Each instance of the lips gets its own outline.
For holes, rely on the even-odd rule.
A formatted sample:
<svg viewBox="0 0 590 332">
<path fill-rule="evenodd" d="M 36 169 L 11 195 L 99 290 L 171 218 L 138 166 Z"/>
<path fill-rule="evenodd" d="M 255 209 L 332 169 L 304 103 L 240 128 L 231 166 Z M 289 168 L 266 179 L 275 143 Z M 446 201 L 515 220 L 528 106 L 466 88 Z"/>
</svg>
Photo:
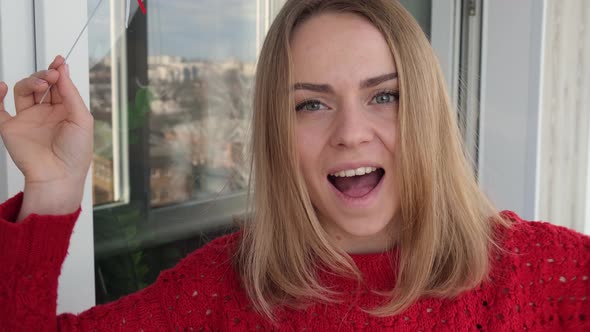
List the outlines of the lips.
<svg viewBox="0 0 590 332">
<path fill-rule="evenodd" d="M 328 181 L 340 192 L 344 195 L 351 198 L 360 198 L 367 195 L 369 193 L 379 184 L 385 173 L 384 168 L 377 168 L 376 170 L 367 174 L 341 177 L 336 175 L 328 175 Z"/>
</svg>

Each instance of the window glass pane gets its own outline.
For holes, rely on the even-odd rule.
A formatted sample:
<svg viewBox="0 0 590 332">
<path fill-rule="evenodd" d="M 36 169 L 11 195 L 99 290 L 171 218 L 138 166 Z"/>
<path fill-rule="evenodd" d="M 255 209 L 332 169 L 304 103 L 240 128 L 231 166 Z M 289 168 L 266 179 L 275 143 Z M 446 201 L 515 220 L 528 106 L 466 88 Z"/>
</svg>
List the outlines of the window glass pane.
<svg viewBox="0 0 590 332">
<path fill-rule="evenodd" d="M 415 18 L 419 23 L 426 34 L 430 37 L 431 27 L 431 16 L 432 0 L 399 0 L 405 6 L 408 11 L 410 11 Z"/>
<path fill-rule="evenodd" d="M 244 160 L 247 122 L 256 55 L 256 1 L 238 0 L 165 1 L 152 0 L 148 18 L 149 78 L 151 90 L 150 115 L 150 202 L 153 207 L 169 205 L 194 200 L 210 199 L 219 195 L 244 191 L 247 181 L 247 172 Z"/>
</svg>

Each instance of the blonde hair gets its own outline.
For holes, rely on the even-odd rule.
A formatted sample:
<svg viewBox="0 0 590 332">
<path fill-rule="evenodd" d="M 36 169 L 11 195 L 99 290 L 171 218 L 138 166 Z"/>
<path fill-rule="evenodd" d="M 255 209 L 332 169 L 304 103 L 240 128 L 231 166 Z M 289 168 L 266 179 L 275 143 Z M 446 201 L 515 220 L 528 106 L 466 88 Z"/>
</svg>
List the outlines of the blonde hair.
<svg viewBox="0 0 590 332">
<path fill-rule="evenodd" d="M 430 44 L 416 21 L 396 0 L 288 0 L 273 23 L 264 42 L 258 62 L 255 85 L 252 144 L 253 190 L 251 220 L 244 225 L 241 244 L 235 262 L 247 293 L 257 310 L 271 319 L 276 306 L 303 306 L 314 301 L 335 301 L 334 293 L 322 284 L 317 275 L 319 268 L 361 279 L 361 275 L 349 255 L 331 243 L 317 218 L 298 165 L 294 130 L 296 121 L 291 92 L 293 76 L 290 42 L 294 28 L 314 15 L 328 12 L 357 14 L 367 19 L 380 30 L 388 44 L 397 67 L 400 96 L 399 100 L 397 162 L 400 204 L 394 238 L 398 239 L 399 257 L 396 286 L 387 295 L 391 300 L 381 307 L 369 309 L 371 313 L 382 316 L 400 313 L 422 296 L 452 297 L 483 282 L 490 271 L 490 252 L 495 245 L 493 230 L 495 224 L 504 224 L 497 212 L 479 189 L 470 163 L 463 150 L 461 138 L 439 65 Z"/>
</svg>

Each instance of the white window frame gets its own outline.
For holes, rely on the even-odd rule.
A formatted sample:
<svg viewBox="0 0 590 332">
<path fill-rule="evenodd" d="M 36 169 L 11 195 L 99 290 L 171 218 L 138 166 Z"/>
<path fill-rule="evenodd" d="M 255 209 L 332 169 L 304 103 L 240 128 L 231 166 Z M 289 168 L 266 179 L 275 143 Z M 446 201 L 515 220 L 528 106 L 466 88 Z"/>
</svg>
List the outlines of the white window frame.
<svg viewBox="0 0 590 332">
<path fill-rule="evenodd" d="M 127 111 L 128 107 L 127 84 L 127 64 L 126 60 L 127 54 L 126 36 L 119 31 L 117 27 L 122 27 L 126 21 L 132 14 L 128 13 L 124 3 L 120 0 L 110 0 L 106 1 L 98 2 L 96 6 L 104 7 L 96 9 L 99 11 L 108 8 L 111 22 L 110 30 L 111 52 L 110 58 L 111 64 L 111 111 L 112 147 L 112 156 L 113 200 L 109 202 L 93 208 L 96 209 L 104 209 L 127 204 L 129 203 L 130 196 L 128 136 L 128 131 L 122 129 L 127 127 Z M 96 8 L 87 8 L 93 10 Z M 86 4 L 88 0 L 84 0 Z M 88 29 L 92 29 L 89 25 Z"/>
<path fill-rule="evenodd" d="M 5 99 L 5 107 L 10 114 L 15 115 L 12 88 L 16 82 L 32 73 L 35 69 L 34 21 L 33 16 L 33 4 L 29 1 L 20 1 L 0 0 L 0 79 L 6 82 L 9 86 L 8 93 Z M 4 145 L 0 141 L 0 191 L 1 199 L 5 200 L 23 189 L 25 180 L 5 149 Z"/>
</svg>

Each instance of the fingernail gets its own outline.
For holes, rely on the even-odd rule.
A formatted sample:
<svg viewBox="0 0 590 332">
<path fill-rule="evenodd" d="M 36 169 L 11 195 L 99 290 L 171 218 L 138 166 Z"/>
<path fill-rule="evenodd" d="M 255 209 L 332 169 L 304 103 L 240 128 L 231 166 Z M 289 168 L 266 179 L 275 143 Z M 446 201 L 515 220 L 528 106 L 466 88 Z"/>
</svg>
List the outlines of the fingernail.
<svg viewBox="0 0 590 332">
<path fill-rule="evenodd" d="M 37 78 L 35 81 L 35 84 L 40 85 L 46 84 L 48 82 L 42 79 Z"/>
<path fill-rule="evenodd" d="M 68 64 L 65 64 L 65 72 L 68 77 L 70 77 L 70 73 L 69 66 Z"/>
</svg>

